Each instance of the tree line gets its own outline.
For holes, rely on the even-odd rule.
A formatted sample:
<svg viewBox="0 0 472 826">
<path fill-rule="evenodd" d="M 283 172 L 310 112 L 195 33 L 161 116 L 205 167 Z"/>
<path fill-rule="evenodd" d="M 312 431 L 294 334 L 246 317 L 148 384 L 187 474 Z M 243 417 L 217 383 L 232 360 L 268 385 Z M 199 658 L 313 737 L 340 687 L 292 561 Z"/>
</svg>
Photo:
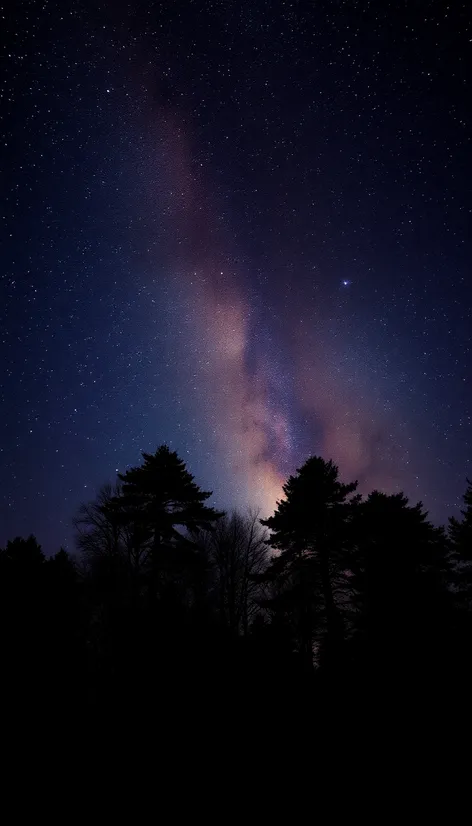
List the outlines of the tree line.
<svg viewBox="0 0 472 826">
<path fill-rule="evenodd" d="M 446 528 L 431 524 L 421 502 L 412 505 L 403 493 L 389 495 L 376 491 L 361 497 L 356 482 L 342 483 L 336 464 L 314 455 L 287 480 L 273 515 L 263 520 L 257 511 L 224 513 L 207 504 L 211 493 L 200 488 L 180 457 L 163 444 L 154 454 L 143 454 L 143 463 L 119 475 L 115 485 L 104 485 L 94 500 L 81 506 L 75 518 L 76 555 L 61 551 L 47 560 L 34 536 L 12 539 L 0 553 L 0 617 L 2 632 L 2 659 L 15 700 L 34 685 L 42 685 L 44 694 L 99 711 L 112 708 L 139 714 L 139 707 L 164 697 L 174 706 L 184 691 L 198 698 L 251 687 L 265 697 L 276 687 L 308 697 L 337 685 L 355 691 L 364 687 L 429 686 L 447 678 L 452 683 L 467 680 L 472 632 L 472 485 L 468 482 L 461 518 L 450 518 Z"/>
</svg>

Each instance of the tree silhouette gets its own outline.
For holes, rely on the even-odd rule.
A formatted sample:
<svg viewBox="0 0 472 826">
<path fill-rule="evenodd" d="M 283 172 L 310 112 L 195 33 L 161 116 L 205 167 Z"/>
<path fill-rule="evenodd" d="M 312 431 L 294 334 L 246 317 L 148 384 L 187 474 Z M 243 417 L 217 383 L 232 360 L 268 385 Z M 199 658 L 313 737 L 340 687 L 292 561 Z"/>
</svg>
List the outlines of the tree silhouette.
<svg viewBox="0 0 472 826">
<path fill-rule="evenodd" d="M 62 547 L 57 553 L 46 561 L 44 586 L 45 596 L 43 607 L 45 637 L 42 658 L 42 667 L 49 680 L 50 689 L 66 703 L 73 697 L 83 676 L 84 648 L 83 622 L 79 579 L 75 561 Z"/>
<path fill-rule="evenodd" d="M 175 553 L 180 550 L 182 562 L 185 557 L 189 563 L 193 558 L 191 552 L 193 545 L 192 537 L 204 529 L 209 530 L 223 514 L 204 504 L 212 494 L 201 490 L 181 459 L 165 445 L 161 445 L 154 454 L 143 453 L 144 463 L 139 467 L 132 468 L 118 476 L 122 484 L 120 493 L 110 504 L 110 512 L 133 533 L 139 535 L 139 543 L 149 548 L 150 568 L 150 592 L 155 596 L 158 577 L 167 565 L 175 566 Z"/>
<path fill-rule="evenodd" d="M 31 686 L 40 682 L 46 702 L 49 692 L 67 693 L 71 699 L 81 659 L 79 625 L 80 618 L 78 589 L 75 567 L 69 555 L 62 549 L 53 557 L 47 560 L 34 535 L 25 539 L 18 537 L 7 543 L 5 550 L 0 552 L 0 616 L 2 659 L 2 666 L 8 677 L 8 686 L 13 702 L 22 702 Z"/>
<path fill-rule="evenodd" d="M 415 673 L 422 669 L 430 668 L 441 650 L 449 605 L 446 588 L 448 569 L 447 554 L 443 530 L 435 527 L 429 522 L 421 502 L 412 507 L 403 493 L 388 495 L 374 490 L 356 509 L 354 524 L 356 548 L 352 582 L 355 593 L 354 601 L 357 608 L 355 646 L 358 665 L 383 678 Z"/>
<path fill-rule="evenodd" d="M 150 691 L 159 665 L 176 679 L 177 669 L 190 662 L 190 650 L 182 657 L 183 646 L 196 649 L 198 638 L 195 616 L 197 609 L 201 611 L 204 561 L 194 541 L 201 530 L 209 530 L 222 514 L 205 504 L 211 493 L 200 489 L 178 455 L 163 444 L 154 454 L 143 453 L 143 464 L 119 475 L 119 492 L 98 503 L 99 539 L 101 543 L 101 528 L 105 520 L 107 543 L 111 529 L 114 578 L 102 581 L 98 595 L 94 587 L 96 576 L 92 576 L 90 585 L 95 612 L 94 635 L 97 667 L 104 659 L 100 651 L 107 651 L 106 675 L 102 681 L 116 684 L 115 675 L 119 672 L 122 690 L 126 691 L 127 681 L 141 669 L 141 678 Z M 95 541 L 97 508 L 93 506 L 92 537 Z M 119 565 L 115 559 L 117 547 Z"/>
<path fill-rule="evenodd" d="M 306 726 L 311 708 L 327 707 L 337 688 L 349 687 L 350 697 L 362 698 L 370 690 L 385 698 L 387 689 L 422 704 L 435 685 L 470 688 L 469 654 L 472 637 L 472 483 L 468 483 L 461 517 L 450 518 L 447 532 L 431 523 L 421 503 L 412 506 L 403 492 L 389 495 L 375 490 L 364 499 L 356 493 L 357 483 L 341 483 L 336 465 L 314 455 L 286 483 L 273 516 L 260 521 L 257 512 L 222 514 L 206 504 L 211 493 L 201 490 L 179 456 L 164 445 L 153 454 L 143 454 L 143 464 L 120 475 L 117 486 L 105 485 L 94 500 L 82 505 L 74 521 L 82 565 L 63 549 L 47 559 L 34 536 L 10 540 L 0 554 L 0 651 L 9 708 L 15 702 L 28 705 L 30 687 L 41 682 L 45 696 L 64 698 L 55 704 L 65 712 L 70 701 L 94 712 L 136 716 L 137 703 L 160 716 L 164 707 L 186 714 L 183 693 L 191 680 L 195 709 L 217 702 L 223 715 L 231 701 L 249 711 L 254 697 L 266 698 L 275 686 L 300 709 L 300 722 Z"/>
<path fill-rule="evenodd" d="M 202 529 L 210 529 L 214 522 L 223 514 L 204 504 L 212 494 L 201 490 L 194 481 L 194 477 L 189 473 L 184 462 L 165 445 L 161 445 L 154 454 L 143 453 L 144 464 L 139 467 L 133 468 L 118 476 L 122 484 L 121 494 L 114 499 L 113 505 L 116 512 L 121 512 L 121 520 L 126 523 L 134 519 L 146 528 L 152 540 L 152 554 L 155 558 L 161 546 L 176 542 L 181 543 L 185 535 L 178 532 L 176 526 L 183 527 L 189 535 L 197 533 Z"/>
<path fill-rule="evenodd" d="M 125 570 L 139 578 L 141 571 L 145 569 L 150 549 L 149 533 L 141 524 L 141 517 L 133 521 L 132 516 L 122 503 L 121 494 L 121 485 L 104 484 L 94 500 L 81 505 L 73 521 L 76 533 L 76 545 L 87 568 L 94 571 L 95 576 L 109 579 L 116 575 L 122 575 Z"/>
<path fill-rule="evenodd" d="M 347 599 L 350 536 L 349 527 L 357 498 L 353 496 L 358 483 L 343 484 L 338 479 L 338 469 L 334 463 L 315 456 L 309 459 L 283 487 L 285 498 L 278 503 L 274 515 L 261 523 L 271 530 L 269 544 L 282 553 L 272 561 L 264 579 L 273 583 L 272 609 L 286 617 L 292 626 L 297 649 L 308 666 L 312 665 L 316 642 L 319 649 L 319 655 L 325 666 L 331 669 L 339 664 L 345 630 L 343 614 Z"/>
<path fill-rule="evenodd" d="M 18 537 L 8 542 L 5 549 L 2 553 L 2 558 L 6 564 L 13 570 L 27 574 L 27 573 L 36 571 L 45 561 L 45 557 L 39 544 L 34 536 L 31 535 L 26 539 Z"/>
<path fill-rule="evenodd" d="M 44 603 L 45 557 L 40 546 L 35 537 L 31 535 L 26 539 L 18 537 L 7 543 L 5 550 L 0 552 L 0 612 L 3 642 L 5 646 L 4 654 L 16 660 L 19 665 L 22 661 L 26 668 L 38 661 L 43 635 L 42 623 Z"/>
<path fill-rule="evenodd" d="M 451 562 L 453 566 L 454 574 L 453 578 L 456 589 L 457 598 L 462 610 L 470 611 L 472 607 L 472 483 L 467 479 L 467 488 L 463 497 L 465 507 L 461 510 L 462 520 L 450 516 L 448 524 L 448 533 L 451 549 Z"/>
<path fill-rule="evenodd" d="M 73 520 L 76 533 L 75 539 L 77 548 L 85 559 L 92 564 L 98 558 L 107 558 L 112 559 L 122 553 L 123 528 L 116 516 L 112 514 L 109 506 L 115 497 L 120 495 L 120 487 L 116 485 L 105 484 L 100 489 L 94 501 L 82 504 Z"/>
<path fill-rule="evenodd" d="M 267 533 L 260 524 L 258 510 L 249 510 L 245 513 L 235 511 L 230 515 L 224 515 L 217 523 L 213 530 L 205 531 L 201 539 L 201 544 L 209 563 L 210 573 L 209 587 L 212 593 L 219 618 L 232 636 L 247 635 L 253 619 L 260 610 L 261 585 L 257 577 L 266 569 L 268 560 Z"/>
</svg>

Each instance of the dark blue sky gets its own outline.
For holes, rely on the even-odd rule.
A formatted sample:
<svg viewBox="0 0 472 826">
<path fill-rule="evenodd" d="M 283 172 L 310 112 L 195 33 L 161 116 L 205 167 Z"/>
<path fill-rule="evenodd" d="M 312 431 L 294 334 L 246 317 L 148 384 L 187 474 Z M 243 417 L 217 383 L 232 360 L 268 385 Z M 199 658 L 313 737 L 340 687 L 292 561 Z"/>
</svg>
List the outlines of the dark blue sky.
<svg viewBox="0 0 472 826">
<path fill-rule="evenodd" d="M 178 451 L 202 485 L 215 491 L 215 504 L 255 502 L 266 510 L 274 504 L 281 480 L 313 452 L 336 460 L 345 479 L 358 478 L 362 489 L 404 490 L 413 500 L 422 499 L 435 520 L 444 520 L 457 506 L 471 468 L 471 337 L 472 331 L 470 109 L 466 81 L 470 76 L 471 26 L 466 4 L 336 2 L 210 3 L 76 4 L 18 3 L 2 35 L 1 430 L 0 540 L 35 532 L 47 553 L 72 540 L 71 519 L 81 501 L 92 497 L 99 485 L 165 441 Z"/>
</svg>

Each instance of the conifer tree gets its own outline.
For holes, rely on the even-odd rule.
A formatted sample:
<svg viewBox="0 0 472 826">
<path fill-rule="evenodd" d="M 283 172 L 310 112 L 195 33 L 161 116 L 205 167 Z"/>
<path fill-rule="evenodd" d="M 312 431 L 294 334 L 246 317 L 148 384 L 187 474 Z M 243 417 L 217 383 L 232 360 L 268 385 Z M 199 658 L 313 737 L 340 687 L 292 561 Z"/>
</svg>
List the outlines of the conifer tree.
<svg viewBox="0 0 472 826">
<path fill-rule="evenodd" d="M 278 502 L 274 515 L 261 523 L 272 531 L 268 543 L 281 554 L 274 558 L 266 574 L 266 579 L 272 582 L 274 591 L 272 607 L 275 611 L 284 614 L 291 625 L 297 650 L 309 668 L 313 661 L 315 645 L 319 648 L 321 661 L 327 666 L 333 667 L 339 663 L 345 631 L 343 615 L 347 600 L 350 535 L 349 527 L 352 510 L 359 498 L 353 496 L 358 483 L 343 484 L 338 477 L 338 468 L 333 462 L 314 456 L 307 460 L 294 477 L 290 476 L 283 488 L 285 498 Z"/>
</svg>

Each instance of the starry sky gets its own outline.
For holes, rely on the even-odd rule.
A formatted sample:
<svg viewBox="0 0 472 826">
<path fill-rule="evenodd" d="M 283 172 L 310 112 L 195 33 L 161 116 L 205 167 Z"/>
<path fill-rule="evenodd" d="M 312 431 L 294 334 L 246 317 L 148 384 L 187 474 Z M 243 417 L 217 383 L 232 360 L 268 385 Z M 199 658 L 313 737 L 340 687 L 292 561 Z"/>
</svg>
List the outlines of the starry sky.
<svg viewBox="0 0 472 826">
<path fill-rule="evenodd" d="M 472 337 L 470 92 L 472 25 L 466 2 L 320 0 L 316 2 L 222 0 L 110 3 L 23 0 L 2 11 L 1 134 L 1 259 L 0 541 L 34 532 L 48 554 L 73 545 L 72 518 L 81 502 L 93 498 L 99 487 L 165 441 L 179 453 L 218 507 L 253 504 L 270 514 L 286 477 L 312 453 L 335 459 L 345 480 L 359 479 L 360 490 L 404 491 L 415 501 L 422 499 L 435 522 L 456 510 L 472 468 Z"/>
</svg>

